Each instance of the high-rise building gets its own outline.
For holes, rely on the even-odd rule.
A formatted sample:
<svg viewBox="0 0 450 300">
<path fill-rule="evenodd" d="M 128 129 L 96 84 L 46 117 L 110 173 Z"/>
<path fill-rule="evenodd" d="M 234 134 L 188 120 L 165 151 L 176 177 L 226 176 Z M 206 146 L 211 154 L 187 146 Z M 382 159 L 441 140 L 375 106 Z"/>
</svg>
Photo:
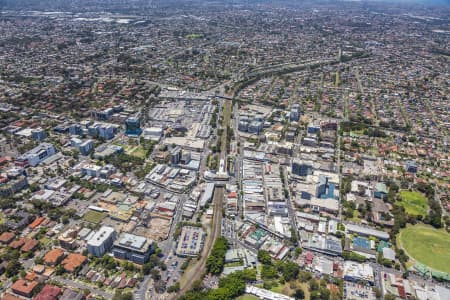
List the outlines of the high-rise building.
<svg viewBox="0 0 450 300">
<path fill-rule="evenodd" d="M 89 253 L 98 257 L 103 256 L 113 245 L 114 241 L 116 238 L 116 233 L 113 227 L 106 226 L 102 226 L 87 242 L 88 251 Z"/>
<path fill-rule="evenodd" d="M 178 146 L 174 148 L 170 151 L 170 156 L 171 164 L 175 165 L 180 163 L 182 156 L 182 151 L 181 147 Z"/>
<path fill-rule="evenodd" d="M 140 127 L 140 122 L 139 118 L 133 117 L 129 117 L 131 118 L 126 119 L 125 124 L 126 129 L 125 134 L 131 136 L 138 136 L 142 133 L 142 129 Z"/>
<path fill-rule="evenodd" d="M 313 165 L 312 161 L 308 161 L 299 159 L 294 159 L 292 163 L 292 173 L 299 176 L 304 176 L 311 175 L 313 172 Z"/>
</svg>

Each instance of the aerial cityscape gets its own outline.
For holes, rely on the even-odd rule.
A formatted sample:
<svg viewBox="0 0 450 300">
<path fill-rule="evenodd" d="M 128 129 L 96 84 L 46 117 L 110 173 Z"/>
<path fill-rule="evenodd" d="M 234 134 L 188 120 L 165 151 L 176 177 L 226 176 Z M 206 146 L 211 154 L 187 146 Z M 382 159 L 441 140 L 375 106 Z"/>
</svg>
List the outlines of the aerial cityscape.
<svg viewBox="0 0 450 300">
<path fill-rule="evenodd" d="M 448 1 L 298 0 L 0 0 L 0 300 L 85 300 L 89 299 L 140 300 L 254 300 L 339 300 L 450 300 L 450 5 Z"/>
</svg>

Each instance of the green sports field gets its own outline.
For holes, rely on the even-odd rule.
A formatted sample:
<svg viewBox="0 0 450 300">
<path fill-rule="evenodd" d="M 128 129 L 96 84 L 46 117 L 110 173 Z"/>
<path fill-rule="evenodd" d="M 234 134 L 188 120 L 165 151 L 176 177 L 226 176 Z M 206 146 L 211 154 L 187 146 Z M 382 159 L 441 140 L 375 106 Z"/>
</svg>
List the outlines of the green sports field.
<svg viewBox="0 0 450 300">
<path fill-rule="evenodd" d="M 410 226 L 401 230 L 397 238 L 398 245 L 404 249 L 408 255 L 417 262 L 421 263 L 431 268 L 439 271 L 443 271 L 450 274 L 450 234 L 443 230 L 438 230 L 428 226 L 422 225 L 417 225 L 413 226 Z"/>
<path fill-rule="evenodd" d="M 98 224 L 108 215 L 104 212 L 92 211 L 93 210 L 89 211 L 83 216 L 83 220 L 84 220 L 91 223 Z"/>
<path fill-rule="evenodd" d="M 396 204 L 404 207 L 406 212 L 411 215 L 417 216 L 419 215 L 426 216 L 428 208 L 427 201 L 425 196 L 419 192 L 403 190 L 400 193 L 401 201 L 398 201 Z"/>
</svg>

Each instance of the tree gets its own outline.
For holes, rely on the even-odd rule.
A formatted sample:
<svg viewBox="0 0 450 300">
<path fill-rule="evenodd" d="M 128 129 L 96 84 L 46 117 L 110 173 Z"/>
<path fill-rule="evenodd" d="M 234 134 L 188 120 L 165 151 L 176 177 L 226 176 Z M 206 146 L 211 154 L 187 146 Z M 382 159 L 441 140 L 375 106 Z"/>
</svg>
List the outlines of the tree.
<svg viewBox="0 0 450 300">
<path fill-rule="evenodd" d="M 216 240 L 210 255 L 207 259 L 206 264 L 207 271 L 212 274 L 218 275 L 222 272 L 225 261 L 225 255 L 228 247 L 228 243 L 226 239 L 223 237 L 221 237 Z"/>
<path fill-rule="evenodd" d="M 151 269 L 151 273 L 150 271 L 152 279 L 156 281 L 161 279 L 161 277 L 160 273 L 158 269 L 153 269 L 152 271 Z"/>
<path fill-rule="evenodd" d="M 133 300 L 133 296 L 131 292 L 124 292 L 124 293 L 120 290 L 116 290 L 116 291 L 112 299 L 113 300 Z"/>
<path fill-rule="evenodd" d="M 218 289 L 211 290 L 208 295 L 207 299 L 210 300 L 221 300 L 232 299 L 231 295 L 230 297 L 230 292 L 228 289 L 224 288 L 216 288 Z"/>
<path fill-rule="evenodd" d="M 271 257 L 269 253 L 267 251 L 263 250 L 259 250 L 257 254 L 257 260 L 263 264 L 271 264 Z"/>
<path fill-rule="evenodd" d="M 309 285 L 310 291 L 315 291 L 319 289 L 319 285 L 316 279 L 312 278 L 311 279 L 309 282 Z"/>
<path fill-rule="evenodd" d="M 396 296 L 392 294 L 389 293 L 384 296 L 384 300 L 395 300 L 396 298 Z"/>
<path fill-rule="evenodd" d="M 268 280 L 272 279 L 277 278 L 278 274 L 277 270 L 274 266 L 264 264 L 261 271 L 261 277 L 266 280 Z"/>
<path fill-rule="evenodd" d="M 294 294 L 293 295 L 294 298 L 297 299 L 304 299 L 305 297 L 304 291 L 300 288 L 296 289 Z"/>
<path fill-rule="evenodd" d="M 5 276 L 9 278 L 15 275 L 17 275 L 22 268 L 22 266 L 18 260 L 17 259 L 13 259 L 9 261 L 5 269 Z"/>
<path fill-rule="evenodd" d="M 299 266 L 295 263 L 290 261 L 286 262 L 284 262 L 279 269 L 283 275 L 286 281 L 290 281 L 296 279 L 298 275 L 300 270 Z"/>
<path fill-rule="evenodd" d="M 302 282 L 304 283 L 312 279 L 312 274 L 310 272 L 306 271 L 300 271 L 298 276 L 301 283 Z"/>
<path fill-rule="evenodd" d="M 178 282 L 177 281 L 174 285 L 170 286 L 167 290 L 168 293 L 178 292 L 180 289 L 180 283 Z"/>
</svg>

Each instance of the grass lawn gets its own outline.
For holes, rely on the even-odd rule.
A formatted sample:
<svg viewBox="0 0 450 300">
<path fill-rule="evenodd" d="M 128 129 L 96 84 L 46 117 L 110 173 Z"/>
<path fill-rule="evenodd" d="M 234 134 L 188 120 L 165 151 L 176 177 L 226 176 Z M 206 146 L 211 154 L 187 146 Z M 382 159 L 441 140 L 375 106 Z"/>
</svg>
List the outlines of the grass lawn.
<svg viewBox="0 0 450 300">
<path fill-rule="evenodd" d="M 91 223 L 98 224 L 107 216 L 107 214 L 103 212 L 92 211 L 88 211 L 83 217 L 83 221 L 84 220 Z"/>
<path fill-rule="evenodd" d="M 425 216 L 427 213 L 428 206 L 427 204 L 427 200 L 425 196 L 419 192 L 403 190 L 400 193 L 401 201 L 397 202 L 398 205 L 403 206 L 408 214 L 417 216 L 420 215 Z"/>
<path fill-rule="evenodd" d="M 43 245 L 45 246 L 43 247 L 50 247 L 52 243 L 52 240 L 47 237 L 44 237 L 40 239 L 40 243 Z"/>
<path fill-rule="evenodd" d="M 429 226 L 421 225 L 416 225 L 402 229 L 397 237 L 397 242 L 407 253 L 411 258 L 433 269 L 446 272 L 450 274 L 450 234 L 443 230 L 438 230 Z"/>
<path fill-rule="evenodd" d="M 223 266 L 225 267 L 236 267 L 241 266 L 244 264 L 240 261 L 235 262 L 229 263 L 228 263 Z"/>
<path fill-rule="evenodd" d="M 141 146 L 137 146 L 132 148 L 127 151 L 127 154 L 137 157 L 145 159 L 146 157 L 146 150 Z"/>
<path fill-rule="evenodd" d="M 5 223 L 5 217 L 3 213 L 1 211 L 0 213 L 0 225 Z"/>
<path fill-rule="evenodd" d="M 307 300 L 311 299 L 310 298 L 309 286 L 308 283 L 302 283 L 298 280 L 294 282 L 295 287 L 292 290 L 291 286 L 291 282 L 287 282 L 283 285 L 280 284 L 275 287 L 273 287 L 270 291 L 282 294 L 287 296 L 291 296 L 295 291 L 296 288 L 301 288 L 303 291 L 305 295 L 305 299 Z"/>
<path fill-rule="evenodd" d="M 239 300 L 258 300 L 259 298 L 255 296 L 249 294 L 245 294 L 241 296 L 235 299 Z"/>
<path fill-rule="evenodd" d="M 359 211 L 356 208 L 353 212 L 353 217 L 350 219 L 348 219 L 354 222 L 360 223 L 361 222 L 360 215 Z"/>
</svg>

